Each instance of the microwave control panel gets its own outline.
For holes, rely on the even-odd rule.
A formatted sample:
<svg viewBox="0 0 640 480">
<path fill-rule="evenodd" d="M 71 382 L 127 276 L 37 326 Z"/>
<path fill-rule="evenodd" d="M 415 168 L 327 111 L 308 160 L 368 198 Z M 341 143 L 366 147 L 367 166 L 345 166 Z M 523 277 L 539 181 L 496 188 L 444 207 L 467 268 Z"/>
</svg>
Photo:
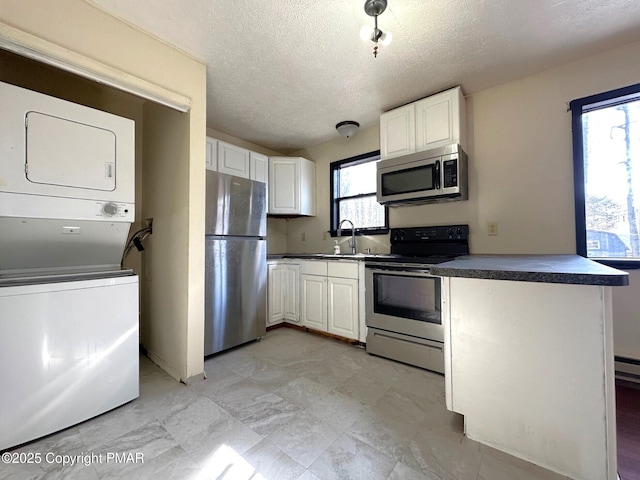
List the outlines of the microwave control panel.
<svg viewBox="0 0 640 480">
<path fill-rule="evenodd" d="M 458 186 L 458 159 L 452 159 L 443 161 L 443 188 L 453 188 Z"/>
</svg>

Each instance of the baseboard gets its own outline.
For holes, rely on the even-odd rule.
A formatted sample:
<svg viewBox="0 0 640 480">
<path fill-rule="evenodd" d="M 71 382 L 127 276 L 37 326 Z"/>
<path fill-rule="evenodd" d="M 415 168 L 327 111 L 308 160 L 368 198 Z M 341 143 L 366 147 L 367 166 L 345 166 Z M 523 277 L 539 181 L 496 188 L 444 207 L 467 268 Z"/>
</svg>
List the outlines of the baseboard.
<svg viewBox="0 0 640 480">
<path fill-rule="evenodd" d="M 329 333 L 313 329 L 300 325 L 285 322 L 278 324 L 267 327 L 267 331 L 270 331 L 281 328 L 287 328 L 296 330 L 328 338 L 361 347 L 364 347 L 365 344 L 357 340 L 347 338 L 342 336 Z"/>
<path fill-rule="evenodd" d="M 638 383 L 640 383 L 640 360 L 630 358 L 615 356 L 615 365 L 616 379 L 618 379 Z"/>
<path fill-rule="evenodd" d="M 154 353 L 147 350 L 147 357 L 154 363 L 176 380 L 185 383 L 181 377 L 180 373 L 167 362 L 163 359 Z"/>
</svg>

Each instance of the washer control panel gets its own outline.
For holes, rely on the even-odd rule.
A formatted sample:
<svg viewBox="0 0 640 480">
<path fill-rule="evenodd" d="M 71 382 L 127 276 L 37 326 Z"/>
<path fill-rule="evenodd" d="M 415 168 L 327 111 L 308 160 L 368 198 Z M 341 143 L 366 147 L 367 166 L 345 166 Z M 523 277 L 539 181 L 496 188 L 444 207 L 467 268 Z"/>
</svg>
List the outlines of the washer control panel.
<svg viewBox="0 0 640 480">
<path fill-rule="evenodd" d="M 96 202 L 97 206 L 96 216 L 106 218 L 121 218 L 123 219 L 128 217 L 130 212 L 130 204 L 123 203 L 109 202 Z"/>
</svg>

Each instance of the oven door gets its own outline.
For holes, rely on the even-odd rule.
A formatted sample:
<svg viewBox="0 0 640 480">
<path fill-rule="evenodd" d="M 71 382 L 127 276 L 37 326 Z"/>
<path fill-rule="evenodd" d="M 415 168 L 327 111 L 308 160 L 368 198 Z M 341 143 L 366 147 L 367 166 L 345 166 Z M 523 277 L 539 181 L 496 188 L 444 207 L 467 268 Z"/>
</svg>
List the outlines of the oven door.
<svg viewBox="0 0 640 480">
<path fill-rule="evenodd" d="M 374 328 L 440 342 L 444 341 L 443 329 L 441 319 L 441 278 L 430 275 L 427 269 L 402 266 L 367 265 L 366 272 L 366 294 L 365 298 L 366 310 L 366 326 Z"/>
</svg>

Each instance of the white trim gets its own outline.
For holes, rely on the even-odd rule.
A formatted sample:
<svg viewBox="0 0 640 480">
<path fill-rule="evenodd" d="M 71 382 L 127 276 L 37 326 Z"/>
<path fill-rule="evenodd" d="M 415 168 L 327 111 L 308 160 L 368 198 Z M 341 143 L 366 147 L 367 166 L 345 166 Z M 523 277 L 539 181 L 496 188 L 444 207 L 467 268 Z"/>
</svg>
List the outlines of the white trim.
<svg viewBox="0 0 640 480">
<path fill-rule="evenodd" d="M 83 77 L 185 113 L 189 111 L 191 107 L 190 99 L 182 95 L 141 79 L 125 73 L 96 61 L 65 49 L 69 55 L 64 58 L 55 54 L 55 50 L 61 50 L 57 46 L 39 38 L 0 22 L 0 48 L 10 51 L 17 54 L 78 75 Z"/>
</svg>

